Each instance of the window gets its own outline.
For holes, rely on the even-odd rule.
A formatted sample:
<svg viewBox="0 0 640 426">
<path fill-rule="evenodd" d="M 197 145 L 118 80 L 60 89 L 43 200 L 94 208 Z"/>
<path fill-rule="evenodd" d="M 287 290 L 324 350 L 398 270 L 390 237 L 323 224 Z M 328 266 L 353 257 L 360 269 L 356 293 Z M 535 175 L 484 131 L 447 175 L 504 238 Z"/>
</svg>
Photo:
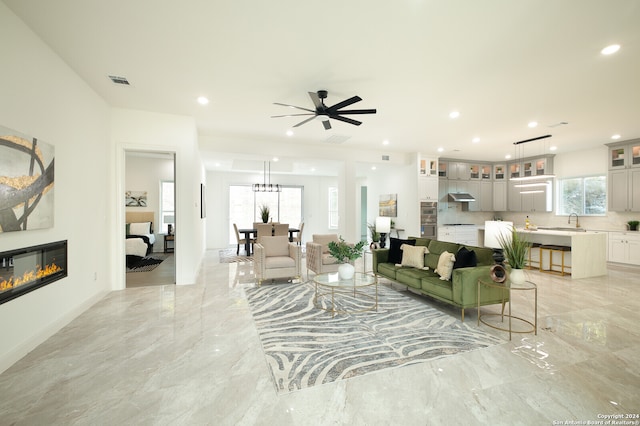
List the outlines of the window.
<svg viewBox="0 0 640 426">
<path fill-rule="evenodd" d="M 606 196 L 606 176 L 589 176 L 587 177 L 580 177 L 561 179 L 558 180 L 558 209 L 557 214 L 562 215 L 568 215 L 575 212 L 579 215 L 592 215 L 596 216 L 601 215 L 605 215 L 607 203 Z"/>
<path fill-rule="evenodd" d="M 303 186 L 282 186 L 282 192 L 275 192 L 271 193 L 267 192 L 253 192 L 251 185 L 230 185 L 229 190 L 229 227 L 230 243 L 235 245 L 235 233 L 233 229 L 233 223 L 237 224 L 238 228 L 244 228 L 251 227 L 254 222 L 261 222 L 260 207 L 264 205 L 268 206 L 270 211 L 270 220 L 282 223 L 287 223 L 292 227 L 298 227 L 303 217 Z"/>
<path fill-rule="evenodd" d="M 173 181 L 160 181 L 160 225 L 156 232 L 167 234 L 168 232 L 168 224 L 175 225 L 175 209 L 174 190 L 175 186 Z"/>
<path fill-rule="evenodd" d="M 339 226 L 338 198 L 338 188 L 334 187 L 328 187 L 328 215 L 329 221 L 328 225 L 329 229 L 337 229 Z"/>
</svg>

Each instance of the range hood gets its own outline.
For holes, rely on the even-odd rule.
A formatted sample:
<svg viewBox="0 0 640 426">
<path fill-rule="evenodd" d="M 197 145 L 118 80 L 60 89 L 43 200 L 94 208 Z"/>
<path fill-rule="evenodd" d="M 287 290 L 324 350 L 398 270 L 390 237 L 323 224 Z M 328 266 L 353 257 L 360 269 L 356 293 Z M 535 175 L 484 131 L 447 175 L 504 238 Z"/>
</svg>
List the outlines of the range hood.
<svg viewBox="0 0 640 426">
<path fill-rule="evenodd" d="M 468 193 L 463 193 L 460 192 L 456 193 L 449 193 L 448 195 L 449 201 L 458 202 L 467 202 L 476 201 L 474 197 Z"/>
</svg>

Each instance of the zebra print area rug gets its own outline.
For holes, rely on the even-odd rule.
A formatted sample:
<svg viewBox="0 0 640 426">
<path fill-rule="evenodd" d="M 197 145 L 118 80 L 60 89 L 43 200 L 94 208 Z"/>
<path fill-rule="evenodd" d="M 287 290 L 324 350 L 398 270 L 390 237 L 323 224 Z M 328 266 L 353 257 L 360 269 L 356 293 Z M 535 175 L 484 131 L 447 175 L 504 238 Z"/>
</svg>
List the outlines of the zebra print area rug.
<svg viewBox="0 0 640 426">
<path fill-rule="evenodd" d="M 266 285 L 246 290 L 248 300 L 261 341 L 278 393 L 286 393 L 305 388 L 382 370 L 426 361 L 505 343 L 505 341 L 478 330 L 474 324 L 461 323 L 459 319 L 441 312 L 429 305 L 427 300 L 379 285 L 378 310 L 359 314 L 338 314 L 333 319 L 329 313 L 314 306 L 314 287 L 312 283 Z M 340 300 L 351 308 L 356 308 L 360 301 L 341 294 Z"/>
</svg>

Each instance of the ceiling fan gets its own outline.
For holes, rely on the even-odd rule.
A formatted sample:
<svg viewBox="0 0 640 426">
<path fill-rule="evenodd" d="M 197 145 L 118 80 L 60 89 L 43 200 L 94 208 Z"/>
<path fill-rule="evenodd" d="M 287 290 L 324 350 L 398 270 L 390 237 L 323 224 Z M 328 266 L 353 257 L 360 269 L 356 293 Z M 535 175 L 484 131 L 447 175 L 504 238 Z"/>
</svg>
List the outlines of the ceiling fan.
<svg viewBox="0 0 640 426">
<path fill-rule="evenodd" d="M 280 103 L 273 103 L 276 105 L 285 106 L 305 111 L 308 113 L 291 114 L 272 116 L 271 118 L 289 117 L 296 116 L 312 116 L 293 126 L 298 127 L 316 118 L 322 121 L 325 130 L 331 129 L 331 125 L 329 119 L 333 119 L 359 126 L 362 122 L 343 116 L 343 115 L 360 114 L 375 114 L 377 109 L 367 109 L 345 110 L 341 109 L 346 107 L 362 100 L 359 96 L 354 96 L 341 102 L 329 107 L 324 104 L 324 99 L 326 99 L 328 94 L 327 90 L 320 90 L 316 92 L 308 92 L 315 107 L 315 110 L 310 109 L 297 106 Z"/>
</svg>

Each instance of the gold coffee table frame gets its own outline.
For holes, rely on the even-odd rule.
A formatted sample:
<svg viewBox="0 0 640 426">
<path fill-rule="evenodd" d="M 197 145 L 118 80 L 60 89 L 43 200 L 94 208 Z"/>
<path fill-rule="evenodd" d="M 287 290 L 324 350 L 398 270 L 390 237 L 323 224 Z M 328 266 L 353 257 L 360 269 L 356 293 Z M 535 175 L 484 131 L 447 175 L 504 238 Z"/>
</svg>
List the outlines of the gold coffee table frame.
<svg viewBox="0 0 640 426">
<path fill-rule="evenodd" d="M 482 280 L 478 280 L 477 285 L 477 307 L 478 325 L 482 323 L 492 328 L 509 332 L 509 341 L 512 337 L 512 333 L 533 333 L 537 336 L 537 287 L 535 283 L 527 281 L 521 284 L 515 284 L 508 280 L 504 283 L 497 283 L 492 281 L 488 282 Z M 511 306 L 511 291 L 534 291 L 534 317 L 533 322 L 529 320 L 512 315 Z M 503 291 L 503 295 L 508 295 L 508 300 L 503 296 L 503 304 L 502 313 L 490 313 L 480 314 L 480 295 L 482 286 L 500 289 Z M 508 328 L 495 326 L 484 321 L 481 317 L 488 317 L 490 316 L 501 316 L 504 322 L 504 317 L 508 317 Z M 513 330 L 512 325 L 512 320 L 516 320 L 527 324 L 531 327 L 524 330 Z M 509 305 L 508 314 L 504 314 L 504 305 L 505 301 Z"/>
<path fill-rule="evenodd" d="M 313 280 L 315 287 L 314 305 L 318 308 L 331 312 L 333 318 L 336 313 L 356 313 L 369 311 L 373 310 L 377 311 L 378 303 L 378 282 L 377 277 L 373 274 L 355 272 L 353 278 L 349 280 L 340 279 L 338 273 L 321 273 L 314 276 Z M 346 294 L 353 295 L 354 298 L 361 297 L 372 301 L 371 306 L 358 310 L 341 310 L 336 308 L 335 300 L 336 295 Z M 324 307 L 318 303 L 318 299 L 326 296 L 330 296 L 330 306 Z M 374 286 L 375 291 L 374 295 L 365 293 L 360 289 L 371 286 Z"/>
</svg>

